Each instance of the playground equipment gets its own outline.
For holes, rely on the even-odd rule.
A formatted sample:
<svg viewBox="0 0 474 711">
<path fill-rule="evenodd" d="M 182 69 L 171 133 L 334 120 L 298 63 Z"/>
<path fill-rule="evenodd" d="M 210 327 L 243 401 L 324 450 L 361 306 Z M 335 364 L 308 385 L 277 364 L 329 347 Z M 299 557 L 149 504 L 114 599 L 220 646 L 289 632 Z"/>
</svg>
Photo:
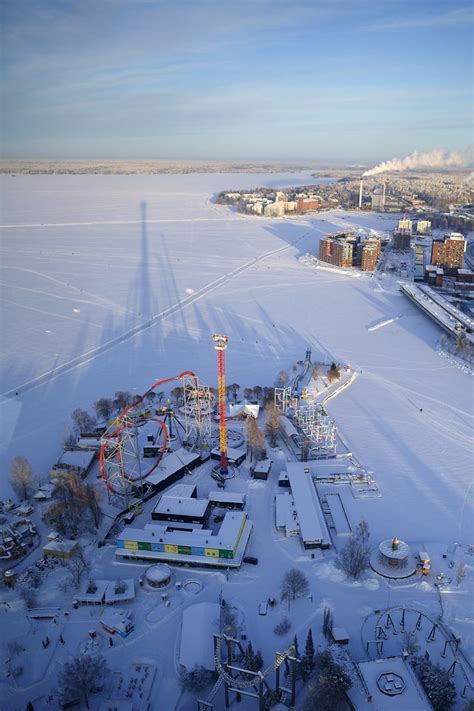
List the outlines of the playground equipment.
<svg viewBox="0 0 474 711">
<path fill-rule="evenodd" d="M 191 370 L 172 377 L 156 381 L 143 396 L 137 396 L 132 404 L 125 407 L 103 435 L 99 458 L 101 474 L 111 501 L 127 506 L 130 499 L 138 493 L 143 497 L 147 488 L 146 479 L 158 466 L 168 448 L 171 438 L 175 438 L 173 431 L 173 423 L 180 427 L 186 437 L 186 445 L 195 448 L 209 448 L 211 427 L 210 412 L 210 403 L 212 396 L 208 387 L 199 382 L 197 377 Z M 180 380 L 183 385 L 183 399 L 185 403 L 185 425 L 181 423 L 170 403 L 157 411 L 151 406 L 144 407 L 144 400 L 149 398 L 150 394 L 164 384 Z"/>
<path fill-rule="evenodd" d="M 264 670 L 256 672 L 240 668 L 233 663 L 236 656 L 235 647 L 243 657 L 245 652 L 240 641 L 223 633 L 214 635 L 214 654 L 216 669 L 219 675 L 217 682 L 209 694 L 206 700 L 198 700 L 198 711 L 214 711 L 213 701 L 220 688 L 224 684 L 224 708 L 227 709 L 231 706 L 229 692 L 252 697 L 258 699 L 259 705 L 259 711 L 264 711 L 265 705 L 265 697 L 269 694 L 274 694 L 276 700 L 281 700 L 288 695 L 290 699 L 290 707 L 294 708 L 296 700 L 296 665 L 302 661 L 294 656 L 296 649 L 292 644 L 282 652 L 275 652 L 275 661 Z M 283 663 L 288 670 L 291 688 L 286 688 L 280 684 L 280 668 Z M 266 679 L 276 671 L 275 691 L 273 692 Z M 225 649 L 227 661 L 222 662 L 223 648 Z"/>
<path fill-rule="evenodd" d="M 224 353 L 229 340 L 227 336 L 218 334 L 214 334 L 213 339 L 217 353 L 218 371 L 218 396 L 219 410 L 220 432 L 220 447 L 221 473 L 224 477 L 228 471 L 227 456 L 226 418 L 226 398 L 225 375 L 225 357 Z"/>
</svg>

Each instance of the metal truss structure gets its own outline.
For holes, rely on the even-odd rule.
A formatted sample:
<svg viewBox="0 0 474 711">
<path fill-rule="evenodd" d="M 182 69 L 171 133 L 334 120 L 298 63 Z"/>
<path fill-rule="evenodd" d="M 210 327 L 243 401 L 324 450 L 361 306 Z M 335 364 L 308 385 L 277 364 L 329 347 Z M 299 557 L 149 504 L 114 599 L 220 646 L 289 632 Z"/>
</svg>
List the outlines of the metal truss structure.
<svg viewBox="0 0 474 711">
<path fill-rule="evenodd" d="M 337 427 L 334 420 L 331 420 L 325 410 L 320 406 L 307 405 L 309 406 L 298 407 L 295 413 L 296 422 L 301 431 L 310 441 L 314 445 L 325 449 L 328 451 L 335 451 L 336 447 L 337 433 Z"/>
<path fill-rule="evenodd" d="M 192 376 L 187 375 L 182 378 L 183 390 L 184 412 L 184 427 L 186 440 L 189 446 L 201 450 L 210 449 L 211 445 L 211 434 L 212 430 L 211 421 L 211 407 L 213 395 L 209 387 L 198 381 Z"/>
<path fill-rule="evenodd" d="M 290 708 L 295 708 L 296 692 L 297 667 L 302 661 L 295 656 L 295 648 L 292 644 L 282 652 L 275 652 L 275 661 L 264 670 L 256 672 L 243 669 L 233 663 L 238 653 L 243 656 L 245 652 L 240 641 L 223 633 L 214 635 L 214 654 L 215 664 L 219 677 L 215 685 L 206 700 L 198 700 L 198 711 L 212 711 L 214 699 L 222 685 L 224 685 L 224 706 L 227 710 L 230 705 L 230 692 L 259 699 L 258 711 L 264 711 L 265 705 L 265 696 L 272 691 L 266 679 L 276 671 L 275 697 L 280 700 L 285 696 L 290 695 Z M 280 682 L 280 668 L 283 664 L 288 669 L 291 689 L 284 688 Z M 226 662 L 222 661 L 224 649 L 225 650 Z"/>
</svg>

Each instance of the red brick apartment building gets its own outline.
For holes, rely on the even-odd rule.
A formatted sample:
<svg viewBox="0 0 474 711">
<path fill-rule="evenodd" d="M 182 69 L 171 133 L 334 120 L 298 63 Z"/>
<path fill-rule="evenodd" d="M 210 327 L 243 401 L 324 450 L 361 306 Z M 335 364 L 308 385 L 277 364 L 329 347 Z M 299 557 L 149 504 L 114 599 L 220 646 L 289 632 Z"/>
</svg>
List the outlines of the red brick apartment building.
<svg viewBox="0 0 474 711">
<path fill-rule="evenodd" d="M 361 267 L 362 271 L 367 271 L 372 272 L 375 270 L 378 256 L 381 252 L 381 245 L 379 240 L 368 240 L 363 244 L 362 248 Z"/>
<path fill-rule="evenodd" d="M 319 245 L 319 259 L 330 264 L 341 267 L 352 267 L 353 263 L 353 245 L 350 241 L 327 238 L 325 239 L 321 239 Z"/>
<path fill-rule="evenodd" d="M 446 271 L 452 271 L 463 268 L 464 258 L 464 254 L 466 246 L 466 241 L 463 235 L 458 233 L 450 233 L 441 238 L 434 239 L 432 244 L 431 261 L 431 265 L 441 267 Z"/>
</svg>

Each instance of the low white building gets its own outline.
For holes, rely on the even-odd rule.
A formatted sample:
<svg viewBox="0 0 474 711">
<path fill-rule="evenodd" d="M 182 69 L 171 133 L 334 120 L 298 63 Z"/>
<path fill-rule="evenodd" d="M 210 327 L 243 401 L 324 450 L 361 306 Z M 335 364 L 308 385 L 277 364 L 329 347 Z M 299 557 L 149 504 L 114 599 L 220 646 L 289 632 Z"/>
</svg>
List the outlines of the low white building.
<svg viewBox="0 0 474 711">
<path fill-rule="evenodd" d="M 213 633 L 219 633 L 220 617 L 220 604 L 211 602 L 202 602 L 188 607 L 183 613 L 179 663 L 189 671 L 197 664 L 210 671 L 215 671 L 214 646 Z"/>
</svg>

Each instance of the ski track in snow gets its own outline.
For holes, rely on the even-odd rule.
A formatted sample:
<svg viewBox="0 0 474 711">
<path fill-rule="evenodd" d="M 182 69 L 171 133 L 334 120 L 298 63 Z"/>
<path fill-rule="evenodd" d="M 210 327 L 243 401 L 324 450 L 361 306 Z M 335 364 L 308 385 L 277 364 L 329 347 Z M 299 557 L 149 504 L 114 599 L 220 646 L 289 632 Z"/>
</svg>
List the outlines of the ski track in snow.
<svg viewBox="0 0 474 711">
<path fill-rule="evenodd" d="M 323 231 L 315 226 L 311 226 L 295 239 L 292 243 L 265 253 L 257 257 L 222 276 L 170 307 L 107 342 L 40 375 L 9 390 L 1 395 L 7 398 L 18 395 L 27 391 L 68 371 L 84 364 L 145 330 L 150 328 L 159 321 L 164 319 L 194 303 L 212 291 L 243 272 L 248 270 L 271 256 L 291 249 L 313 231 Z M 65 283 L 50 276 L 50 279 L 64 285 Z M 62 317 L 70 319 L 74 317 Z"/>
</svg>

